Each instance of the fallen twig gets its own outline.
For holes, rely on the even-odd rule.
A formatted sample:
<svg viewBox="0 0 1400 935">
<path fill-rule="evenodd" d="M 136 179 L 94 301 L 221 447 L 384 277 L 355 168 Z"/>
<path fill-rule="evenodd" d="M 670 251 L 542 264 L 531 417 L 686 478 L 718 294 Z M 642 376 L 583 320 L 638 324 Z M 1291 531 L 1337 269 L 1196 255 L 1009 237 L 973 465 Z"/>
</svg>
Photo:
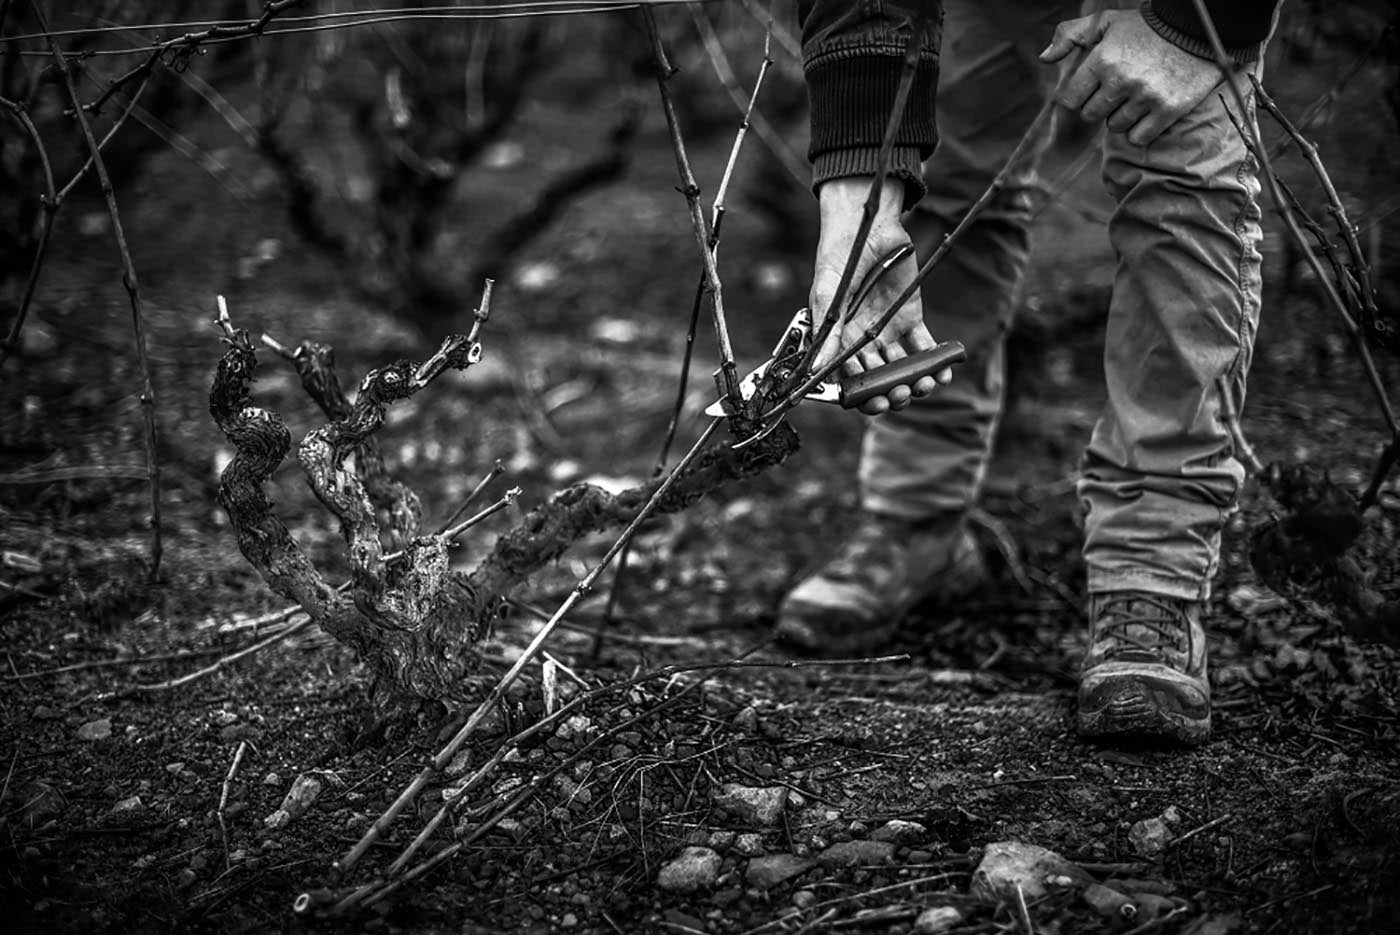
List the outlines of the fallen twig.
<svg viewBox="0 0 1400 935">
<path fill-rule="evenodd" d="M 232 782 L 240 766 L 248 747 L 248 741 L 242 740 L 239 744 L 222 785 L 217 810 L 217 815 L 225 857 L 226 869 L 231 869 L 232 865 L 230 857 L 226 820 L 226 808 Z"/>
</svg>

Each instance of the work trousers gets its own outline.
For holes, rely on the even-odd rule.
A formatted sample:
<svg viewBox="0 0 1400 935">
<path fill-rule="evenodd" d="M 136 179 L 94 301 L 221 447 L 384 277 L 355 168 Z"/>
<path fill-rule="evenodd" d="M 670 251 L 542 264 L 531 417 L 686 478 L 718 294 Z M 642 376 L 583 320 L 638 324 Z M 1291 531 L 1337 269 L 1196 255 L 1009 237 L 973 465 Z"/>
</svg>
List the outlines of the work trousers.
<svg viewBox="0 0 1400 935">
<path fill-rule="evenodd" d="M 1107 231 L 1116 256 L 1103 359 L 1107 399 L 1085 451 L 1077 489 L 1084 509 L 1087 582 L 1090 593 L 1133 589 L 1193 600 L 1208 598 L 1223 526 L 1236 504 L 1244 475 L 1222 416 L 1224 391 L 1240 406 L 1260 308 L 1260 234 L 1256 167 L 1230 116 L 1236 105 L 1224 85 L 1151 145 L 1139 148 L 1111 130 L 1103 138 L 1101 179 L 1116 204 Z M 937 340 L 962 340 L 970 356 L 949 385 L 899 411 L 869 421 L 859 465 L 863 505 L 868 511 L 914 520 L 965 510 L 978 495 L 1004 399 L 1005 341 L 1029 258 L 1037 158 L 1049 140 L 1048 132 L 922 287 L 926 321 Z M 947 0 L 937 106 L 941 144 L 924 169 L 930 192 L 906 220 L 921 257 L 932 251 L 988 186 L 1051 92 L 1058 72 L 1036 60 L 1059 21 L 1079 15 L 1079 5 L 1010 0 Z M 1251 112 L 1236 116 L 1242 126 L 1254 126 Z"/>
</svg>

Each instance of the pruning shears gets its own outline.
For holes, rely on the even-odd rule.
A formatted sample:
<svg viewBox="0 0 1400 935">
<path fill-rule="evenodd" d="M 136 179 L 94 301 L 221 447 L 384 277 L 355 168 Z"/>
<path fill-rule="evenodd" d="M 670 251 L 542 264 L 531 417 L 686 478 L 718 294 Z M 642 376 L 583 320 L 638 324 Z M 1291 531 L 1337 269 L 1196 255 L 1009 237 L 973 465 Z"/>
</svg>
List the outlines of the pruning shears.
<svg viewBox="0 0 1400 935">
<path fill-rule="evenodd" d="M 839 405 L 846 409 L 856 408 L 899 385 L 910 384 L 925 376 L 935 374 L 966 359 L 966 350 L 960 342 L 951 341 L 837 382 L 823 382 L 804 395 L 806 399 Z M 739 394 L 746 403 L 762 391 L 793 384 L 797 369 L 806 357 L 813 342 L 814 326 L 811 310 L 804 307 L 797 311 L 787 325 L 769 357 L 746 375 L 739 383 Z M 844 319 L 849 319 L 889 270 L 912 252 L 912 247 L 904 245 L 889 254 L 869 273 L 850 303 Z M 721 417 L 734 414 L 727 399 L 721 398 L 706 408 L 706 415 Z M 800 374 L 802 380 L 809 374 Z"/>
</svg>

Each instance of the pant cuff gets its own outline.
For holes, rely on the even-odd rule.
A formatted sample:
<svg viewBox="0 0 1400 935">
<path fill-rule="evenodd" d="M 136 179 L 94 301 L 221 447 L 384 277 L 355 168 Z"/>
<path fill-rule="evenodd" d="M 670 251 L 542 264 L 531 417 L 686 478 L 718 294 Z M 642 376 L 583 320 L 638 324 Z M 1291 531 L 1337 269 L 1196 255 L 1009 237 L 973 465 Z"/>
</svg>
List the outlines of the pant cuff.
<svg viewBox="0 0 1400 935">
<path fill-rule="evenodd" d="M 1193 580 L 1139 571 L 1119 571 L 1090 568 L 1088 574 L 1087 588 L 1091 595 L 1125 590 L 1140 591 L 1177 599 L 1204 602 L 1210 598 L 1210 581 L 1206 579 Z"/>
</svg>

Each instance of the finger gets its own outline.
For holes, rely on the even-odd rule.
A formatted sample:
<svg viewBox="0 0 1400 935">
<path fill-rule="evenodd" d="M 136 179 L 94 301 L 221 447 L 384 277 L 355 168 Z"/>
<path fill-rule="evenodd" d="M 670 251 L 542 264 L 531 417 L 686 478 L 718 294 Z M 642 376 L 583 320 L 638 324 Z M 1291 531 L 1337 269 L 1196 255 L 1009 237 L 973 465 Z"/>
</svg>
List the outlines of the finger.
<svg viewBox="0 0 1400 935">
<path fill-rule="evenodd" d="M 938 387 L 938 382 L 934 376 L 930 375 L 926 375 L 918 379 L 912 386 L 912 395 L 915 397 L 924 397 L 930 395 Z"/>
<path fill-rule="evenodd" d="M 1164 133 L 1174 121 L 1174 116 L 1160 111 L 1152 111 L 1132 126 L 1126 135 L 1128 142 L 1135 146 L 1144 147 L 1148 146 Z"/>
<path fill-rule="evenodd" d="M 911 388 L 907 385 L 900 385 L 891 389 L 886 395 L 892 409 L 897 411 L 902 410 L 908 406 L 913 397 Z"/>
<path fill-rule="evenodd" d="M 924 323 L 920 320 L 904 337 L 905 342 L 911 352 L 916 353 L 932 349 L 937 346 L 937 342 L 928 330 Z"/>
<path fill-rule="evenodd" d="M 1091 48 L 1101 40 L 1106 28 L 1103 22 L 1104 18 L 1096 15 L 1083 17 L 1063 22 L 1058 25 L 1050 43 L 1039 55 L 1041 62 L 1053 63 L 1062 59 L 1075 48 Z"/>
<path fill-rule="evenodd" d="M 1088 61 L 1074 70 L 1057 93 L 1056 101 L 1072 112 L 1078 113 L 1098 88 L 1098 77 L 1088 66 Z"/>
<path fill-rule="evenodd" d="M 888 411 L 890 407 L 888 399 L 884 396 L 876 396 L 861 405 L 860 410 L 863 413 L 869 415 L 880 415 Z"/>
<path fill-rule="evenodd" d="M 1144 117 L 1148 114 L 1149 108 L 1140 101 L 1128 100 L 1106 118 L 1106 125 L 1111 132 L 1126 133 Z"/>
<path fill-rule="evenodd" d="M 1121 90 L 1106 84 L 1100 84 L 1088 100 L 1084 102 L 1079 111 L 1081 118 L 1087 122 L 1094 123 L 1105 120 L 1110 114 L 1114 113 L 1127 98 L 1127 94 Z"/>
<path fill-rule="evenodd" d="M 884 365 L 886 361 L 880 350 L 872 345 L 868 345 L 860 350 L 854 359 L 859 361 L 862 371 L 874 370 Z"/>
</svg>

